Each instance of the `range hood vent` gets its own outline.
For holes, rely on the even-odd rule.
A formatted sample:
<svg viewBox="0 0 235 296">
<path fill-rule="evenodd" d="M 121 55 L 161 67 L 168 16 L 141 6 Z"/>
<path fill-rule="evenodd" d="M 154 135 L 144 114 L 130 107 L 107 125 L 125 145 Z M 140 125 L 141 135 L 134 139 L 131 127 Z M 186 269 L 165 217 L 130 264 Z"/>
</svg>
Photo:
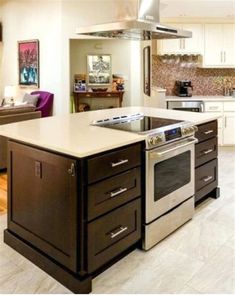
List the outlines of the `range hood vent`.
<svg viewBox="0 0 235 296">
<path fill-rule="evenodd" d="M 104 38 L 113 38 L 131 40 L 140 40 L 163 39 L 167 39 L 188 38 L 192 37 L 192 33 L 188 31 L 176 29 L 159 23 L 160 16 L 159 15 L 159 0 L 136 0 L 130 4 L 136 4 L 138 8 L 132 10 L 138 11 L 131 19 L 127 19 L 126 15 L 119 16 L 118 21 L 109 23 L 101 24 L 97 24 L 90 26 L 77 29 L 76 34 L 87 35 Z"/>
</svg>

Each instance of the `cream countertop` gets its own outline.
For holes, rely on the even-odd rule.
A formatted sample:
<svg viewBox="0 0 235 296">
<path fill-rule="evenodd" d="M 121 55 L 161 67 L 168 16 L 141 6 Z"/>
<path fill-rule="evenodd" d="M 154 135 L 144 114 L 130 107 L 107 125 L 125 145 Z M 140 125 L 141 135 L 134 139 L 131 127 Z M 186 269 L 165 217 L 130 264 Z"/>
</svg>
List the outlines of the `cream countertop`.
<svg viewBox="0 0 235 296">
<path fill-rule="evenodd" d="M 170 96 L 166 96 L 166 101 L 201 101 L 208 102 L 206 101 L 217 102 L 219 101 L 224 102 L 230 102 L 234 101 L 235 103 L 235 97 L 227 96 L 229 97 L 223 96 L 198 96 L 186 97 Z"/>
<path fill-rule="evenodd" d="M 90 125 L 92 121 L 101 119 L 110 118 L 120 115 L 125 115 L 129 114 L 142 113 L 148 116 L 159 117 L 180 120 L 190 121 L 197 125 L 203 123 L 219 118 L 217 116 L 206 113 L 202 113 L 179 111 L 163 109 L 140 107 L 127 107 L 123 108 L 119 108 L 78 113 L 52 117 L 37 119 L 0 126 L 0 135 L 40 147 L 80 158 L 88 156 L 105 151 L 145 140 L 146 136 L 128 132 L 109 129 Z"/>
</svg>

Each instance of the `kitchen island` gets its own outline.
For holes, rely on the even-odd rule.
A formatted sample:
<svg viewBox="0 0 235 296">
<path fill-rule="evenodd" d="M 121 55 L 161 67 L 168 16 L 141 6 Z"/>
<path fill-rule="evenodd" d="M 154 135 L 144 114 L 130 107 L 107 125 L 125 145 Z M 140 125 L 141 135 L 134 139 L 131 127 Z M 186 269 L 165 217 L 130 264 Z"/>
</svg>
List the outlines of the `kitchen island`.
<svg viewBox="0 0 235 296">
<path fill-rule="evenodd" d="M 93 121 L 122 115 L 142 113 L 148 116 L 190 121 L 199 126 L 199 130 L 204 134 L 203 129 L 205 125 L 216 122 L 217 117 L 209 114 L 200 114 L 151 108 L 131 107 L 67 115 L 2 126 L 0 130 L 0 134 L 9 137 L 9 164 L 8 168 L 9 180 L 8 203 L 8 226 L 4 236 L 5 242 L 74 292 L 79 293 L 87 293 L 91 291 L 91 279 L 116 261 L 126 253 L 141 245 L 141 229 L 142 201 L 145 197 L 143 186 L 144 156 L 142 152 L 146 136 L 133 133 L 108 129 L 89 125 Z"/>
</svg>

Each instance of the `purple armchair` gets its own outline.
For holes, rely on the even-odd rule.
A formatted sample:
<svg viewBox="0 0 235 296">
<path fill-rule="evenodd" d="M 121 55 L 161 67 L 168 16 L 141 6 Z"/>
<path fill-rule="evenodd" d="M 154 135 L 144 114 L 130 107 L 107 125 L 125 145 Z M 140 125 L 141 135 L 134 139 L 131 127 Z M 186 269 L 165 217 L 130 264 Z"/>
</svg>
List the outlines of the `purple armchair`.
<svg viewBox="0 0 235 296">
<path fill-rule="evenodd" d="M 37 111 L 41 111 L 41 116 L 44 117 L 52 116 L 52 110 L 53 104 L 54 94 L 48 92 L 42 91 L 35 91 L 31 93 L 32 95 L 39 94 L 40 96 L 37 103 L 36 110 Z"/>
</svg>

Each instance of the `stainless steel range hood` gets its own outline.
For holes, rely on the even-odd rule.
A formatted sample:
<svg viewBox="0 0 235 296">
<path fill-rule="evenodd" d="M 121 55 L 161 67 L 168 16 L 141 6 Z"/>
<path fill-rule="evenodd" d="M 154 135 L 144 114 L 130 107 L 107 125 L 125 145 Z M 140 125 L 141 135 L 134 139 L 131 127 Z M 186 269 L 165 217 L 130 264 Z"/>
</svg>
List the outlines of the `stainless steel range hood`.
<svg viewBox="0 0 235 296">
<path fill-rule="evenodd" d="M 159 13 L 159 0 L 132 0 L 130 5 L 136 5 L 136 7 L 131 10 L 136 12 L 129 18 L 123 10 L 122 16 L 119 14 L 118 20 L 115 22 L 101 24 L 97 24 L 90 26 L 86 27 L 78 28 L 76 32 L 77 34 L 94 36 L 98 37 L 107 38 L 114 38 L 132 40 L 140 40 L 163 39 L 167 39 L 188 38 L 192 37 L 192 33 L 188 31 L 180 30 L 175 28 L 160 24 L 159 22 L 160 18 Z"/>
</svg>

